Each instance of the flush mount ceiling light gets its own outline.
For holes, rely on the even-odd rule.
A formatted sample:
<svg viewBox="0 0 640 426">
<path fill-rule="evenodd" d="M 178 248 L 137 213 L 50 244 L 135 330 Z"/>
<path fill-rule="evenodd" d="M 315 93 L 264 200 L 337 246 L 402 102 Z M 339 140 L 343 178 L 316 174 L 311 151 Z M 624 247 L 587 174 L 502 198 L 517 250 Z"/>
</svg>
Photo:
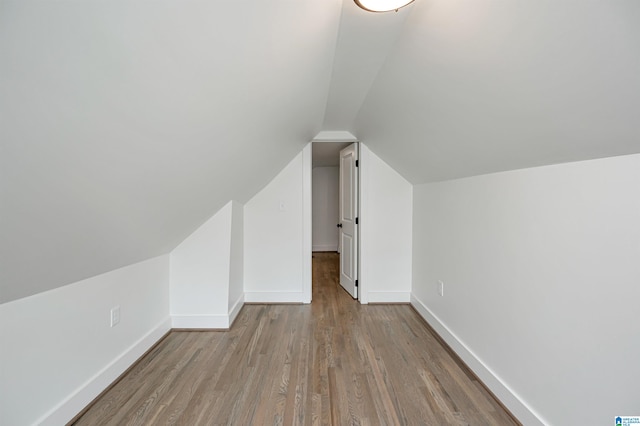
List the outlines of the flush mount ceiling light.
<svg viewBox="0 0 640 426">
<path fill-rule="evenodd" d="M 354 0 L 357 5 L 361 8 L 368 11 L 373 12 L 386 12 L 394 10 L 396 11 L 401 8 L 413 2 L 415 0 Z"/>
</svg>

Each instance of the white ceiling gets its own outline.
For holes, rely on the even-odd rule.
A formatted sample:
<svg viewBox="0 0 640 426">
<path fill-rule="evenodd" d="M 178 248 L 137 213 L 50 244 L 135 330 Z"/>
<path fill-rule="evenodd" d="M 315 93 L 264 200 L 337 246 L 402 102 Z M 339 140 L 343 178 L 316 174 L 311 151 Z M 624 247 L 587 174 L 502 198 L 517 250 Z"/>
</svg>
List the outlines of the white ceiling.
<svg viewBox="0 0 640 426">
<path fill-rule="evenodd" d="M 400 33 L 413 5 L 401 9 L 396 13 L 368 13 L 359 8 L 354 1 L 346 0 L 343 3 L 339 30 L 335 54 L 333 61 L 333 69 L 323 126 L 323 130 L 343 130 L 352 131 L 355 119 L 367 94 L 386 58 Z"/>
<path fill-rule="evenodd" d="M 0 126 L 1 156 L 0 303 L 63 285 L 170 251 L 230 199 L 245 202 L 260 189 L 321 130 L 329 86 L 341 8 L 341 1 L 248 0 L 227 2 L 210 1 L 72 0 L 63 1 L 5 0 L 0 3 Z"/>
<path fill-rule="evenodd" d="M 0 12 L 0 302 L 17 299 L 170 251 L 230 199 L 244 202 L 263 187 L 320 130 L 349 130 L 413 183 L 417 183 L 559 162 L 640 152 L 640 3 L 636 0 L 512 0 L 418 0 L 397 13 L 371 14 L 356 8 L 351 0 L 240 0 L 231 2 L 144 0 L 2 0 Z"/>
<path fill-rule="evenodd" d="M 541 165 L 640 152 L 640 2 L 635 0 L 585 1 L 557 0 L 515 1 L 483 0 L 418 0 L 414 4 L 403 30 L 369 91 L 353 129 L 355 135 L 414 184 Z"/>
</svg>

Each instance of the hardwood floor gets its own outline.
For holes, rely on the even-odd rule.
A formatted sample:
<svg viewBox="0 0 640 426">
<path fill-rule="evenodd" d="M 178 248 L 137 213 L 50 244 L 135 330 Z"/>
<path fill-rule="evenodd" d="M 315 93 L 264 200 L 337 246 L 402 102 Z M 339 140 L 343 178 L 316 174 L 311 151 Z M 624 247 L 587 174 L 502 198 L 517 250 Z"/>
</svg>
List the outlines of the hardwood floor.
<svg viewBox="0 0 640 426">
<path fill-rule="evenodd" d="M 518 425 L 466 368 L 444 348 L 428 327 L 409 305 L 359 305 L 337 283 L 338 254 L 332 253 L 315 253 L 313 261 L 313 301 L 311 305 L 245 305 L 229 332 L 172 332 L 135 365 L 124 377 L 94 403 L 74 424 L 79 425 L 155 425 L 159 424 L 208 425 Z"/>
</svg>

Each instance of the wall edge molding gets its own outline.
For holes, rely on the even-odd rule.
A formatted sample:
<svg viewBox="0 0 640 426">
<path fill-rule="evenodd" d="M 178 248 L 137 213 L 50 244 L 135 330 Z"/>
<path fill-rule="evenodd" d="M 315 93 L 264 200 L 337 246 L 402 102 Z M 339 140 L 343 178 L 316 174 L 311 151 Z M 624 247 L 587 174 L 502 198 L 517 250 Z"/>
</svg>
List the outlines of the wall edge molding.
<svg viewBox="0 0 640 426">
<path fill-rule="evenodd" d="M 471 349 L 461 340 L 419 299 L 413 294 L 411 294 L 411 304 L 420 316 L 428 323 L 465 363 L 482 381 L 494 394 L 512 413 L 522 424 L 543 426 L 549 423 L 542 421 L 542 417 L 538 414 L 530 407 L 506 384 L 501 380 L 499 376 L 495 373 L 479 359 Z"/>
<path fill-rule="evenodd" d="M 302 245 L 301 249 L 302 257 L 302 292 L 302 303 L 311 303 L 312 297 L 312 250 L 313 240 L 312 236 L 313 222 L 312 217 L 313 213 L 312 190 L 312 143 L 308 143 L 302 150 Z"/>
<path fill-rule="evenodd" d="M 116 380 L 143 355 L 171 330 L 171 319 L 167 318 L 158 324 L 103 368 L 60 403 L 37 420 L 36 425 L 56 425 L 65 424 L 70 421 L 84 409 L 102 392 L 106 389 Z"/>
<path fill-rule="evenodd" d="M 228 326 L 230 329 L 241 310 L 244 305 L 244 294 L 241 294 L 237 301 L 234 304 L 230 309 L 229 311 L 228 318 L 228 322 L 229 324 Z"/>
<path fill-rule="evenodd" d="M 304 292 L 245 292 L 244 299 L 244 303 L 303 303 L 304 297 Z"/>
<path fill-rule="evenodd" d="M 171 323 L 173 329 L 215 329 L 217 330 L 229 328 L 229 314 L 222 314 L 210 315 L 204 314 L 202 315 L 171 315 Z"/>
</svg>

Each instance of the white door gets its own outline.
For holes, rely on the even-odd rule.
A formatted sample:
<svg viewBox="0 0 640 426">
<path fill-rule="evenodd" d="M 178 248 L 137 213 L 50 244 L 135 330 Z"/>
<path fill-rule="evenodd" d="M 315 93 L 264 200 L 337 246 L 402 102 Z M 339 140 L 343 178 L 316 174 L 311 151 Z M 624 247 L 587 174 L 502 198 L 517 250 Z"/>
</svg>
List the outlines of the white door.
<svg viewBox="0 0 640 426">
<path fill-rule="evenodd" d="M 357 272 L 358 246 L 357 242 L 358 202 L 358 180 L 357 165 L 358 153 L 357 144 L 355 143 L 340 151 L 340 222 L 338 226 L 340 230 L 340 284 L 352 297 L 357 298 Z"/>
</svg>

